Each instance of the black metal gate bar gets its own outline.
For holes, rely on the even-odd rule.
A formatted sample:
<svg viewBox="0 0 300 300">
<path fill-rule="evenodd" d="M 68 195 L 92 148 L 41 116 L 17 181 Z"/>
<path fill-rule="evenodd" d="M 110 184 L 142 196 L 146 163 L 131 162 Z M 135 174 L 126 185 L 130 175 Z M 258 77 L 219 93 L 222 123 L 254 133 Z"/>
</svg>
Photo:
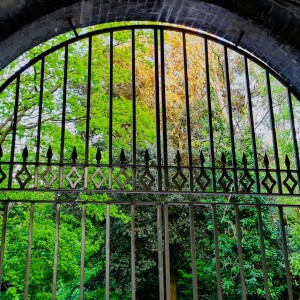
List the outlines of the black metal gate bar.
<svg viewBox="0 0 300 300">
<path fill-rule="evenodd" d="M 86 113 L 86 125 L 85 146 L 85 164 L 88 165 L 89 161 L 89 156 L 90 128 L 90 123 L 91 93 L 91 82 L 92 62 L 92 37 L 90 36 L 88 40 L 88 64 L 87 91 L 87 95 L 86 106 L 87 104 Z M 84 188 L 87 189 L 88 187 L 88 167 L 86 166 L 84 170 L 85 174 L 84 179 Z"/>
<path fill-rule="evenodd" d="M 163 237 L 162 218 L 162 210 L 163 208 L 161 204 L 157 204 L 157 230 L 158 250 L 158 266 L 159 286 L 159 298 L 160 300 L 164 300 L 165 285 L 164 280 L 164 264 L 163 260 L 164 258 L 163 241 Z"/>
<path fill-rule="evenodd" d="M 157 165 L 158 179 L 157 177 L 158 183 L 158 191 L 162 191 L 162 180 L 161 159 L 161 147 L 160 126 L 160 96 L 159 75 L 159 69 L 158 38 L 158 31 L 155 27 L 154 32 L 154 53 L 155 75 L 155 98 L 156 120 L 156 132 L 157 154 Z"/>
<path fill-rule="evenodd" d="M 263 271 L 264 282 L 264 286 L 265 290 L 266 298 L 268 300 L 270 299 L 270 293 L 268 277 L 268 271 L 266 259 L 265 247 L 264 236 L 263 223 L 261 211 L 261 207 L 258 205 L 256 206 L 258 221 L 258 231 L 260 244 L 261 254 L 262 267 Z"/>
<path fill-rule="evenodd" d="M 165 284 L 166 300 L 171 300 L 171 286 L 170 279 L 170 256 L 169 237 L 169 210 L 168 205 L 166 202 L 163 206 L 164 220 L 164 245 L 165 251 L 164 255 L 165 261 Z"/>
<path fill-rule="evenodd" d="M 82 228 L 81 235 L 81 249 L 80 268 L 80 300 L 83 300 L 84 298 L 84 276 L 85 258 L 85 245 L 86 227 L 86 205 L 87 204 L 83 203 L 82 208 L 82 217 L 81 224 Z"/>
<path fill-rule="evenodd" d="M 12 188 L 13 172 L 14 164 L 15 148 L 16 138 L 17 124 L 18 114 L 20 87 L 20 73 L 17 77 L 16 84 L 16 88 L 15 103 L 14 107 L 13 126 L 12 135 L 11 152 L 10 157 L 9 176 L 8 187 L 9 189 Z"/>
<path fill-rule="evenodd" d="M 39 103 L 38 122 L 37 134 L 36 153 L 36 162 L 39 163 L 40 161 L 40 154 L 41 134 L 41 126 L 42 118 L 43 100 L 44 82 L 45 62 L 45 58 L 43 57 L 41 61 L 41 73 L 40 84 L 39 99 Z M 35 180 L 34 184 L 34 188 L 37 188 L 38 184 L 38 173 L 39 169 L 37 164 L 35 167 L 35 174 L 34 178 Z"/>
<path fill-rule="evenodd" d="M 63 187 L 63 180 L 64 178 L 63 173 L 64 169 L 63 167 L 64 157 L 65 137 L 65 131 L 66 113 L 67 93 L 68 70 L 68 45 L 66 45 L 65 48 L 65 54 L 64 69 L 63 90 L 63 104 L 62 108 L 61 135 L 60 156 L 59 178 L 59 188 L 62 189 Z"/>
<path fill-rule="evenodd" d="M 233 174 L 234 191 L 238 193 L 238 184 L 236 168 L 237 168 L 236 161 L 235 143 L 234 134 L 233 118 L 232 113 L 231 91 L 230 84 L 230 78 L 228 62 L 228 50 L 226 46 L 224 46 L 224 57 L 225 69 L 226 89 L 227 94 L 228 112 L 228 116 L 229 122 L 231 151 L 232 160 Z"/>
<path fill-rule="evenodd" d="M 260 191 L 260 182 L 258 168 L 257 150 L 256 145 L 256 140 L 254 123 L 253 114 L 252 104 L 250 86 L 249 74 L 248 61 L 247 57 L 244 55 L 244 68 L 245 76 L 246 90 L 248 109 L 249 119 L 251 136 L 252 148 L 252 152 L 254 163 L 255 175 L 256 191 L 259 195 Z"/>
<path fill-rule="evenodd" d="M 246 297 L 246 290 L 245 275 L 243 258 L 243 254 L 242 237 L 241 229 L 240 218 L 239 206 L 236 204 L 234 205 L 235 211 L 235 216 L 237 236 L 238 256 L 239 263 L 240 269 L 240 276 L 242 295 L 242 299 L 244 300 L 248 299 Z"/>
<path fill-rule="evenodd" d="M 297 171 L 298 187 L 299 193 L 300 191 L 300 171 L 299 154 L 297 138 L 295 126 L 295 122 L 293 110 L 293 106 L 291 97 L 291 93 L 289 89 L 290 88 L 286 88 L 287 94 L 287 99 L 290 115 L 290 120 L 292 132 L 293 147 L 294 147 L 295 160 Z"/>
<path fill-rule="evenodd" d="M 272 133 L 274 156 L 276 171 L 278 190 L 279 194 L 283 193 L 282 192 L 282 187 L 280 169 L 280 164 L 279 160 L 278 147 L 276 133 L 274 116 L 273 105 L 272 94 L 270 82 L 270 75 L 268 71 L 266 71 L 266 83 L 268 100 L 270 116 L 270 122 Z"/>
<path fill-rule="evenodd" d="M 5 246 L 6 238 L 7 226 L 8 212 L 9 202 L 6 202 L 4 205 L 3 217 L 2 226 L 1 244 L 0 261 L 0 287 L 2 286 L 3 272 L 4 255 L 5 251 Z"/>
<path fill-rule="evenodd" d="M 197 274 L 196 255 L 195 235 L 195 226 L 194 209 L 194 205 L 190 203 L 189 208 L 190 228 L 190 236 L 191 252 L 192 270 L 192 274 L 193 294 L 193 298 L 194 300 L 198 300 L 198 293 Z"/>
<path fill-rule="evenodd" d="M 208 114 L 209 132 L 210 152 L 211 169 L 212 173 L 212 182 L 213 192 L 216 192 L 216 181 L 215 162 L 214 143 L 213 134 L 212 113 L 211 101 L 210 82 L 209 62 L 208 49 L 208 42 L 206 37 L 204 40 L 205 61 L 206 84 L 207 105 L 208 109 Z"/>
<path fill-rule="evenodd" d="M 33 227 L 34 215 L 35 203 L 31 203 L 30 212 L 29 228 L 28 237 L 27 253 L 26 266 L 25 278 L 25 282 L 24 299 L 28 299 L 29 286 L 30 280 L 30 271 L 31 257 L 32 247 Z"/>
<path fill-rule="evenodd" d="M 194 190 L 193 178 L 194 178 L 193 174 L 193 170 L 192 166 L 193 166 L 192 145 L 191 136 L 190 115 L 189 94 L 189 89 L 188 70 L 187 61 L 186 40 L 186 35 L 184 31 L 182 35 L 183 41 L 183 52 L 184 72 L 184 77 L 185 95 L 186 115 L 187 136 L 188 148 L 188 155 L 189 175 L 189 190 L 192 191 Z"/>
<path fill-rule="evenodd" d="M 114 86 L 113 79 L 113 64 L 114 58 L 113 37 L 113 31 L 110 31 L 110 57 L 109 68 L 110 72 L 109 79 L 110 77 L 109 90 L 109 167 L 110 165 L 109 172 L 109 189 L 112 189 L 112 167 L 111 169 L 113 162 L 113 146 L 112 142 L 113 136 L 113 90 Z"/>
<path fill-rule="evenodd" d="M 211 206 L 213 218 L 214 238 L 215 255 L 216 265 L 216 271 L 217 285 L 218 299 L 221 300 L 223 299 L 222 284 L 221 273 L 220 254 L 218 232 L 217 213 L 216 204 L 212 204 Z"/>
<path fill-rule="evenodd" d="M 169 184 L 168 163 L 168 148 L 167 121 L 166 103 L 165 76 L 165 49 L 164 30 L 160 29 L 160 57 L 161 75 L 160 73 L 161 79 L 161 95 L 162 117 L 162 128 L 163 150 L 163 156 L 164 176 L 164 188 L 167 192 L 169 189 Z"/>
<path fill-rule="evenodd" d="M 132 159 L 133 165 L 136 165 L 136 161 L 137 155 L 136 150 L 137 152 L 136 139 L 136 77 L 135 50 L 135 31 L 136 30 L 132 29 L 132 35 L 131 50 L 132 50 L 131 54 L 132 74 Z M 132 171 L 133 171 L 133 188 L 135 191 L 136 187 L 136 168 L 134 167 Z"/>
<path fill-rule="evenodd" d="M 56 300 L 57 285 L 58 265 L 58 261 L 59 245 L 59 241 L 60 213 L 61 205 L 60 203 L 56 203 L 56 224 L 55 237 L 54 254 L 53 273 L 53 277 L 52 296 L 52 300 Z"/>
<path fill-rule="evenodd" d="M 110 213 L 110 203 L 106 204 L 106 237 L 105 239 L 106 243 L 105 254 L 106 258 L 105 269 L 105 299 L 108 300 L 110 299 L 110 230 L 111 226 L 110 219 L 111 218 Z"/>
<path fill-rule="evenodd" d="M 283 206 L 278 206 L 279 213 L 280 227 L 282 239 L 283 252 L 284 258 L 285 267 L 286 275 L 287 285 L 289 300 L 293 300 L 293 291 L 292 284 L 290 267 L 288 251 L 287 244 L 286 234 L 284 222 L 283 211 Z"/>
<path fill-rule="evenodd" d="M 136 248 L 135 237 L 136 233 L 135 224 L 135 204 L 131 204 L 131 214 L 130 212 L 131 218 L 131 299 L 134 300 L 136 299 L 136 252 Z"/>
</svg>

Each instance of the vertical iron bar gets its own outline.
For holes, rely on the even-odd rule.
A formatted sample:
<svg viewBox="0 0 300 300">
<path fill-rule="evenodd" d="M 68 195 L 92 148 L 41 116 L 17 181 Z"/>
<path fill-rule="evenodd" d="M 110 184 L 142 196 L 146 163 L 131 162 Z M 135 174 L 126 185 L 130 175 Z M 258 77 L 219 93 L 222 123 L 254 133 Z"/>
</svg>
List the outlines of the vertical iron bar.
<svg viewBox="0 0 300 300">
<path fill-rule="evenodd" d="M 239 261 L 240 273 L 241 280 L 242 294 L 242 299 L 245 300 L 246 300 L 246 286 L 245 282 L 244 265 L 243 258 L 242 241 L 241 226 L 240 221 L 239 206 L 236 204 L 234 204 L 235 211 L 236 227 L 237 232 L 238 252 Z"/>
<path fill-rule="evenodd" d="M 43 100 L 44 80 L 44 74 L 45 58 L 43 57 L 41 61 L 41 71 L 40 86 L 39 105 L 38 121 L 37 136 L 36 155 L 36 161 L 37 165 L 35 167 L 35 173 L 34 188 L 37 188 L 38 180 L 38 171 L 40 156 L 40 150 L 41 130 L 42 114 Z"/>
<path fill-rule="evenodd" d="M 159 271 L 158 269 L 159 277 L 159 298 L 160 300 L 164 300 L 164 277 L 163 258 L 163 246 L 162 229 L 162 206 L 163 205 L 159 204 L 157 206 L 157 227 L 158 247 L 158 265 Z"/>
<path fill-rule="evenodd" d="M 24 296 L 24 300 L 27 299 L 28 299 L 29 286 L 30 280 L 30 272 L 31 254 L 32 242 L 33 230 L 34 212 L 35 203 L 31 203 L 30 214 L 29 228 L 28 239 L 27 255 L 26 264 L 25 286 Z"/>
<path fill-rule="evenodd" d="M 198 300 L 198 296 L 197 277 L 197 273 L 196 258 L 196 254 L 195 235 L 195 230 L 194 211 L 194 207 L 191 203 L 189 206 L 190 226 L 190 230 L 191 250 L 192 270 L 193 294 L 193 298 L 194 300 Z"/>
<path fill-rule="evenodd" d="M 287 93 L 288 105 L 290 113 L 290 120 L 292 132 L 293 145 L 294 149 L 295 156 L 295 160 L 297 171 L 297 175 L 299 191 L 300 191 L 300 171 L 299 154 L 297 138 L 295 126 L 295 122 L 294 118 L 293 107 L 292 103 L 291 94 L 289 88 L 287 88 Z"/>
<path fill-rule="evenodd" d="M 256 209 L 257 207 L 258 221 L 259 237 L 260 241 L 261 255 L 262 261 L 262 265 L 264 280 L 264 286 L 266 295 L 266 299 L 269 300 L 270 298 L 270 293 L 268 279 L 268 272 L 266 260 L 265 246 L 264 239 L 263 220 L 262 221 L 261 206 L 257 204 Z"/>
<path fill-rule="evenodd" d="M 184 31 L 183 34 L 183 50 L 184 70 L 185 91 L 186 116 L 187 134 L 188 135 L 187 139 L 188 143 L 188 155 L 189 165 L 190 187 L 190 191 L 193 191 L 193 159 L 192 154 L 191 135 L 190 116 L 189 95 L 189 91 L 188 70 L 187 61 L 186 40 L 186 35 Z"/>
<path fill-rule="evenodd" d="M 64 73 L 63 92 L 63 99 L 62 118 L 61 138 L 60 153 L 60 165 L 59 184 L 59 188 L 62 188 L 63 180 L 63 170 L 64 152 L 65 132 L 66 111 L 67 93 L 67 83 L 68 73 L 67 75 L 68 69 L 68 45 L 66 45 L 65 48 L 65 54 Z"/>
<path fill-rule="evenodd" d="M 168 204 L 165 203 L 164 206 L 164 235 L 165 241 L 164 239 L 165 245 L 165 270 L 166 290 L 166 300 L 170 300 L 171 299 L 170 280 L 170 259 L 169 240 L 169 224 L 168 215 L 169 217 L 168 208 Z"/>
<path fill-rule="evenodd" d="M 158 177 L 158 191 L 162 191 L 162 180 L 161 159 L 161 148 L 160 127 L 160 109 L 159 88 L 159 71 L 158 50 L 158 33 L 156 28 L 154 28 L 154 50 L 155 70 L 155 88 L 156 108 L 156 132 L 157 152 L 157 157 Z"/>
<path fill-rule="evenodd" d="M 135 253 L 136 249 L 135 242 L 135 205 L 133 204 L 131 204 L 131 299 L 134 300 L 136 299 L 136 274 L 135 270 L 136 266 L 136 257 Z"/>
<path fill-rule="evenodd" d="M 228 111 L 229 122 L 230 132 L 230 138 L 232 157 L 233 176 L 234 178 L 234 190 L 237 194 L 238 190 L 238 185 L 236 163 L 235 143 L 234 134 L 233 118 L 232 113 L 231 89 L 230 86 L 230 78 L 228 62 L 228 50 L 226 46 L 224 46 L 224 53 L 225 69 L 226 87 L 227 91 Z"/>
<path fill-rule="evenodd" d="M 107 204 L 106 207 L 106 270 L 105 277 L 106 275 L 105 286 L 106 296 L 106 300 L 109 300 L 110 296 L 110 204 Z"/>
<path fill-rule="evenodd" d="M 248 64 L 248 60 L 246 56 L 244 56 L 244 63 L 245 75 L 246 89 L 246 93 L 248 105 L 248 110 L 250 127 L 252 146 L 252 151 L 254 163 L 255 172 L 256 184 L 256 189 L 257 193 L 260 193 L 260 184 L 258 166 L 257 153 L 256 142 L 255 131 L 253 113 L 251 95 L 250 86 L 249 73 Z"/>
<path fill-rule="evenodd" d="M 81 255 L 80 274 L 80 299 L 83 300 L 84 298 L 84 275 L 85 257 L 85 244 L 86 226 L 86 206 L 85 202 L 82 206 L 82 224 L 81 243 Z"/>
<path fill-rule="evenodd" d="M 132 43 L 131 48 L 132 46 L 132 52 L 131 56 L 132 60 L 132 151 L 133 159 L 132 157 L 133 167 L 133 190 L 137 189 L 136 188 L 136 67 L 135 60 L 136 56 L 135 49 L 135 31 L 136 30 L 132 29 Z"/>
<path fill-rule="evenodd" d="M 16 87 L 15 103 L 14 110 L 13 124 L 12 135 L 12 139 L 11 150 L 10 159 L 9 178 L 8 183 L 8 187 L 10 190 L 12 186 L 13 176 L 13 171 L 14 161 L 15 149 L 16 137 L 17 125 L 18 111 L 19 103 L 20 83 L 20 74 L 17 76 Z"/>
<path fill-rule="evenodd" d="M 209 64 L 208 49 L 208 45 L 207 38 L 204 38 L 205 61 L 206 81 L 206 92 L 207 96 L 208 116 L 209 129 L 210 149 L 211 162 L 212 174 L 212 178 L 213 192 L 216 192 L 216 179 L 215 166 L 214 145 L 213 133 L 212 114 L 211 100 L 210 85 Z"/>
<path fill-rule="evenodd" d="M 167 121 L 166 102 L 165 81 L 165 58 L 164 53 L 165 55 L 164 42 L 164 31 L 162 28 L 160 31 L 160 55 L 161 63 L 160 61 L 161 67 L 161 81 L 162 113 L 162 120 L 163 142 L 163 153 L 164 175 L 164 180 L 165 190 L 167 191 L 169 190 L 168 169 L 168 147 L 167 140 L 168 142 L 167 133 Z"/>
<path fill-rule="evenodd" d="M 285 227 L 284 223 L 283 210 L 282 206 L 278 205 L 279 214 L 280 222 L 280 226 L 282 238 L 283 250 L 285 265 L 286 276 L 288 292 L 289 300 L 293 300 L 293 292 L 291 275 L 290 268 L 288 252 L 287 241 Z"/>
<path fill-rule="evenodd" d="M 214 237 L 215 252 L 216 266 L 217 286 L 218 295 L 218 299 L 220 300 L 223 298 L 222 293 L 222 286 L 221 273 L 220 258 L 220 254 L 218 236 L 218 228 L 217 219 L 216 204 L 212 204 L 213 221 Z"/>
<path fill-rule="evenodd" d="M 110 66 L 109 64 L 110 70 L 110 79 L 109 90 L 110 88 L 109 97 L 109 177 L 110 187 L 111 189 L 112 181 L 112 173 L 113 153 L 112 144 L 113 124 L 113 57 L 114 53 L 113 44 L 113 31 L 110 31 Z"/>
<path fill-rule="evenodd" d="M 2 230 L 1 243 L 0 262 L 0 288 L 2 284 L 3 274 L 3 268 L 4 258 L 5 246 L 6 238 L 7 226 L 8 210 L 9 202 L 8 202 L 4 204 L 4 210 L 3 217 Z"/>
<path fill-rule="evenodd" d="M 280 166 L 278 150 L 277 143 L 276 133 L 274 116 L 273 105 L 271 89 L 269 72 L 266 69 L 266 82 L 267 88 L 268 100 L 270 115 L 270 120 L 272 132 L 273 147 L 274 151 L 274 155 L 276 171 L 278 188 L 278 191 L 281 195 L 282 191 L 282 187 L 280 170 Z"/>
<path fill-rule="evenodd" d="M 113 54 L 114 56 L 113 47 L 113 31 L 111 31 L 110 34 L 110 84 L 109 103 L 109 164 L 112 165 L 113 156 L 112 153 L 112 135 L 113 127 L 112 129 L 113 123 Z"/>
<path fill-rule="evenodd" d="M 92 58 L 92 36 L 90 36 L 88 42 L 88 68 L 87 89 L 87 99 L 86 120 L 86 128 L 85 149 L 85 162 L 86 166 L 85 167 L 84 184 L 84 188 L 87 189 L 88 187 L 88 169 L 87 165 L 89 161 L 89 152 L 90 128 L 90 110 L 91 90 L 91 78 Z"/>
<path fill-rule="evenodd" d="M 56 299 L 57 281 L 57 277 L 58 261 L 59 243 L 59 235 L 60 217 L 60 203 L 57 203 L 56 206 L 56 224 L 55 239 L 54 256 L 53 273 L 53 277 L 52 296 L 52 300 L 54 300 Z"/>
</svg>

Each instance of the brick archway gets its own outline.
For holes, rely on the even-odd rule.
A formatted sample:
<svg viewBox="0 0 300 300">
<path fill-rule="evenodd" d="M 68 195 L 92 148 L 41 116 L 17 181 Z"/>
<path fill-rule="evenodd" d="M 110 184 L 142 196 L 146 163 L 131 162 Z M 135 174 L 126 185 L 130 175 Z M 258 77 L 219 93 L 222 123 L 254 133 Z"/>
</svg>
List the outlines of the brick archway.
<svg viewBox="0 0 300 300">
<path fill-rule="evenodd" d="M 227 40 L 235 44 L 239 38 L 240 32 L 246 32 L 238 45 L 265 62 L 285 79 L 295 90 L 300 91 L 300 87 L 298 83 L 300 79 L 300 43 L 297 37 L 299 33 L 299 4 L 295 1 L 255 1 L 251 4 L 247 1 L 240 1 L 236 4 L 231 1 L 201 1 L 197 0 L 175 1 L 166 0 L 132 1 L 106 1 L 102 0 L 86 1 L 67 0 L 61 1 L 45 1 L 41 0 L 11 1 L 1 1 L 0 23 L 2 28 L 0 36 L 0 68 L 4 67 L 23 52 L 48 39 L 71 29 L 65 17 L 72 16 L 76 28 L 106 22 L 129 20 L 147 20 L 183 24 L 194 28 L 203 30 Z"/>
</svg>

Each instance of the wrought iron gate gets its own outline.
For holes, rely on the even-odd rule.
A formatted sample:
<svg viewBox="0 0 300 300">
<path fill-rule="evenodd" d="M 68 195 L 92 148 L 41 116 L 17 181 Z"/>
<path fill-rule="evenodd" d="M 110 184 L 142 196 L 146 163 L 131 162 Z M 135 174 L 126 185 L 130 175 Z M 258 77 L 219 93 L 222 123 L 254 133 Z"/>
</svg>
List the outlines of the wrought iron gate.
<svg viewBox="0 0 300 300">
<path fill-rule="evenodd" d="M 1 86 L 0 91 L 6 98 L 13 111 L 3 111 L 0 174 L 0 190 L 13 190 L 62 191 L 70 188 L 75 191 L 98 192 L 126 191 L 126 193 L 169 193 L 248 194 L 288 195 L 299 194 L 299 159 L 298 146 L 299 124 L 293 115 L 298 114 L 298 103 L 292 91 L 274 72 L 246 53 L 232 45 L 202 34 L 186 29 L 154 25 L 141 26 L 136 25 L 92 32 L 69 40 L 42 53 L 18 71 Z M 138 149 L 137 139 L 142 139 L 137 130 L 137 80 L 136 41 L 140 30 L 151 32 L 151 43 L 153 54 L 150 60 L 153 65 L 153 90 L 154 100 L 152 108 L 156 124 L 156 147 L 146 150 Z M 126 31 L 132 36 L 128 40 L 131 58 L 131 86 L 129 91 L 131 107 L 131 120 L 126 134 L 131 135 L 131 144 L 125 149 L 116 149 L 113 145 L 114 137 L 115 92 L 114 53 L 117 43 L 114 37 L 121 31 Z M 186 144 L 183 150 L 170 149 L 168 141 L 168 129 L 174 125 L 168 123 L 167 102 L 170 95 L 166 89 L 170 72 L 165 62 L 170 57 L 164 35 L 169 32 L 176 32 L 181 40 L 182 86 L 184 93 L 182 108 L 185 114 L 185 121 L 181 128 L 182 134 L 178 139 L 178 144 L 182 138 Z M 77 71 L 70 66 L 70 48 L 76 49 L 78 42 L 86 43 L 86 75 L 83 83 L 87 88 L 80 97 L 84 100 L 85 114 L 81 117 L 86 119 L 84 145 L 80 151 L 65 144 L 65 140 L 69 103 L 72 91 L 72 74 Z M 202 58 L 205 70 L 198 70 L 199 76 L 205 76 L 206 87 L 203 91 L 206 98 L 197 100 L 205 109 L 204 114 L 207 118 L 206 139 L 206 147 L 193 141 L 192 132 L 204 130 L 193 125 L 189 85 L 189 71 L 191 67 L 187 47 L 187 39 L 201 40 L 203 52 L 199 57 L 199 62 Z M 224 110 L 228 123 L 227 152 L 217 153 L 216 135 L 217 131 L 214 124 L 213 95 L 212 77 L 210 73 L 209 42 L 218 45 L 220 52 L 214 55 L 222 56 L 222 65 L 224 81 Z M 244 64 L 243 95 L 246 100 L 249 137 L 251 143 L 252 153 L 238 154 L 236 131 L 234 116 L 237 104 L 233 105 L 232 85 L 237 85 L 230 76 L 230 55 L 237 54 Z M 58 99 L 54 111 L 60 107 L 59 117 L 55 122 L 60 123 L 60 145 L 51 145 L 46 149 L 48 141 L 43 139 L 43 126 L 48 116 L 45 107 L 48 100 L 45 96 L 45 85 L 49 79 L 47 73 L 56 74 L 46 61 L 55 54 L 62 63 L 56 66 L 63 73 L 60 91 L 53 94 Z M 99 107 L 99 116 L 91 116 L 91 96 L 97 78 L 93 74 L 93 40 L 100 36 L 105 37 L 109 53 L 107 103 L 105 108 Z M 264 138 L 270 144 L 268 148 L 269 153 L 260 153 L 264 148 L 258 150 L 257 129 L 254 119 L 254 102 L 260 101 L 253 96 L 249 71 L 249 63 L 261 69 L 260 76 L 265 74 L 265 86 L 268 107 L 266 111 L 270 120 L 263 125 L 270 132 Z M 37 100 L 31 113 L 35 115 L 30 127 L 35 127 L 35 143 L 28 148 L 22 139 L 21 132 L 26 127 L 23 122 L 25 106 L 22 91 L 26 82 L 31 79 L 34 83 L 33 93 Z M 273 89 L 281 87 L 281 97 L 285 98 L 285 105 L 291 118 L 285 126 L 288 133 L 285 141 L 294 149 L 286 153 L 279 147 L 277 133 L 279 128 L 277 103 L 272 97 Z M 103 113 L 107 114 L 109 123 L 107 144 L 96 150 L 91 143 L 93 129 L 91 123 L 94 118 L 100 117 Z M 104 147 L 108 154 L 108 158 L 105 162 L 100 157 Z"/>
<path fill-rule="evenodd" d="M 156 222 L 157 273 L 160 299 L 171 299 L 170 234 L 169 210 L 175 207 L 183 207 L 189 226 L 187 238 L 190 252 L 192 298 L 198 300 L 201 283 L 197 279 L 197 262 L 195 210 L 205 210 L 211 214 L 212 260 L 215 265 L 216 298 L 223 299 L 217 211 L 229 206 L 234 216 L 234 232 L 236 240 L 241 298 L 246 299 L 247 290 L 246 277 L 243 261 L 242 219 L 240 213 L 242 206 L 253 210 L 252 222 L 256 223 L 261 262 L 259 266 L 263 274 L 261 284 L 266 299 L 270 299 L 270 282 L 267 264 L 262 209 L 272 214 L 280 230 L 282 253 L 281 263 L 285 270 L 287 298 L 294 299 L 289 259 L 287 235 L 283 212 L 290 207 L 299 209 L 299 205 L 228 203 L 213 203 L 201 202 L 200 195 L 257 196 L 298 196 L 300 192 L 300 172 L 298 144 L 300 135 L 300 110 L 299 97 L 283 79 L 264 64 L 234 45 L 208 35 L 184 28 L 159 25 L 134 25 L 97 30 L 72 38 L 43 52 L 21 68 L 0 87 L 0 192 L 34 192 L 44 198 L 44 191 L 53 196 L 51 201 L 26 199 L 21 202 L 11 198 L 16 195 L 7 193 L 7 200 L 0 200 L 4 207 L 1 244 L 0 269 L 0 285 L 3 275 L 9 219 L 9 208 L 13 205 L 30 205 L 24 297 L 29 297 L 34 211 L 37 205 L 47 204 L 55 206 L 55 234 L 53 264 L 52 297 L 56 300 L 59 252 L 60 212 L 64 205 L 80 206 L 81 218 L 80 300 L 84 298 L 84 287 L 86 220 L 86 207 L 96 205 L 106 207 L 105 228 L 105 298 L 110 298 L 111 262 L 111 221 L 110 210 L 113 205 L 125 208 L 130 216 L 130 251 L 131 297 L 136 300 L 136 236 L 135 211 L 137 207 L 152 207 Z M 92 198 L 100 194 L 116 195 L 157 194 L 199 195 L 199 202 L 141 202 L 99 201 Z M 81 199 L 62 201 L 63 194 L 86 195 L 88 202 Z M 117 51 L 120 45 L 128 49 L 125 54 Z M 127 81 L 117 76 L 121 68 Z M 140 132 L 140 124 L 150 132 Z M 240 122 L 244 122 L 243 129 L 239 129 Z M 101 56 L 96 55 L 100 47 Z"/>
</svg>

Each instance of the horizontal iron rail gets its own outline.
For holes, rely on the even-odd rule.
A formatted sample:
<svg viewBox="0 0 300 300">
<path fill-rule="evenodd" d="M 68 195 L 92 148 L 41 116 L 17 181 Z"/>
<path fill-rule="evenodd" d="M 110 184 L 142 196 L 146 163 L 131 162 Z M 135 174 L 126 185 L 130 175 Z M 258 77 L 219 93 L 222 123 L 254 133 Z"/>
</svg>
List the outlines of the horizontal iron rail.
<svg viewBox="0 0 300 300">
<path fill-rule="evenodd" d="M 216 206 L 234 206 L 234 203 L 220 202 L 205 202 L 189 201 L 185 202 L 181 201 L 176 202 L 154 201 L 144 202 L 146 201 L 102 201 L 94 200 L 96 201 L 78 200 L 33 200 L 27 199 L 25 200 L 0 200 L 0 203 L 32 203 L 41 204 L 45 203 L 52 204 L 71 204 L 82 205 L 84 204 L 103 205 L 109 204 L 114 205 L 126 205 L 145 206 L 153 206 L 160 205 L 165 203 L 171 206 L 190 206 L 190 205 L 207 207 Z M 258 207 L 256 206 L 265 207 L 300 208 L 300 204 L 288 204 L 266 203 L 261 203 L 257 204 L 253 203 L 238 203 L 237 206 L 246 207 Z"/>
<path fill-rule="evenodd" d="M 282 196 L 292 198 L 298 198 L 300 194 L 284 194 L 274 193 L 270 194 L 266 192 L 267 193 L 259 193 L 251 192 L 253 193 L 245 192 L 239 192 L 241 193 L 233 192 L 222 192 L 224 191 L 217 192 L 213 192 L 191 191 L 159 191 L 129 190 L 124 190 L 119 189 L 115 190 L 102 189 L 98 190 L 70 189 L 69 190 L 55 189 L 35 189 L 37 190 L 29 189 L 17 189 L 11 188 L 13 189 L 0 189 L 0 191 L 18 191 L 35 192 L 33 193 L 42 192 L 47 192 L 72 193 L 76 193 L 101 194 L 137 194 L 170 195 L 187 195 L 220 196 L 250 196 L 248 195 L 254 196 L 275 197 Z"/>
<path fill-rule="evenodd" d="M 141 168 L 149 167 L 149 169 L 165 169 L 165 167 L 163 166 L 150 165 L 148 166 L 141 164 L 134 165 L 130 164 L 107 164 L 79 163 L 73 164 L 75 163 L 59 163 L 51 162 L 50 166 L 75 166 L 80 168 L 89 167 L 113 168 L 119 168 L 123 167 L 127 169 Z M 200 170 L 202 169 L 207 170 L 213 170 L 211 169 L 222 171 L 222 170 L 235 171 L 243 171 L 246 169 L 242 167 L 213 167 L 215 168 L 210 167 L 206 167 L 194 166 L 190 167 L 186 166 L 180 166 L 180 169 L 185 170 L 191 170 L 189 169 Z M 286 173 L 290 171 L 292 173 L 296 173 L 300 172 L 296 169 L 290 169 L 280 168 L 280 170 L 273 168 L 259 168 L 257 169 L 249 167 L 250 168 L 245 168 L 249 171 L 259 171 L 266 172 L 267 170 L 271 172 L 284 172 Z M 38 166 L 47 166 L 50 164 L 46 162 L 27 162 L 25 163 L 20 161 L 16 161 L 12 163 L 3 161 L 4 162 L 0 162 L 0 165 L 17 165 Z M 171 169 L 175 170 L 178 169 L 178 166 L 172 165 L 168 165 L 167 169 Z"/>
</svg>

